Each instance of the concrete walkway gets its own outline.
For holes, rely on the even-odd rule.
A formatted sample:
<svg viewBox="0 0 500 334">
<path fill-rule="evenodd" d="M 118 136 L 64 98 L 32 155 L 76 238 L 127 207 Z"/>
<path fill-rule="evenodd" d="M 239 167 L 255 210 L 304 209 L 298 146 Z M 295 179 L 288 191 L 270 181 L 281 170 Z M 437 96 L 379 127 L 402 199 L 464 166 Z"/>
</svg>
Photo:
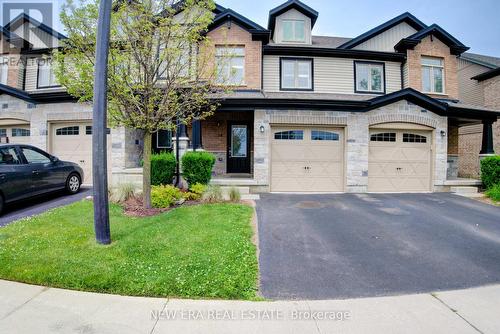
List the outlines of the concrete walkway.
<svg viewBox="0 0 500 334">
<path fill-rule="evenodd" d="M 444 333 L 500 333 L 500 285 L 431 294 L 421 294 L 401 296 L 319 301 L 286 301 L 264 302 L 184 300 L 173 299 L 130 297 L 80 292 L 28 285 L 0 280 L 0 333 L 38 333 L 248 333 Z"/>
</svg>

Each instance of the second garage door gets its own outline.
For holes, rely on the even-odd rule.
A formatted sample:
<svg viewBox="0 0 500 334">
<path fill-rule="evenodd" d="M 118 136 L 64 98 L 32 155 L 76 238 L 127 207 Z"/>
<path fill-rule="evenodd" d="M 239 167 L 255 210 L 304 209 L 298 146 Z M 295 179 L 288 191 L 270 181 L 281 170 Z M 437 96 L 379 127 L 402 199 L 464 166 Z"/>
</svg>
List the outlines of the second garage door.
<svg viewBox="0 0 500 334">
<path fill-rule="evenodd" d="M 84 184 L 92 184 L 92 127 L 91 123 L 53 123 L 51 126 L 51 153 L 62 160 L 74 162 L 80 165 L 84 172 Z M 110 158 L 111 146 L 111 139 L 108 135 L 108 172 L 111 168 L 111 162 Z"/>
<path fill-rule="evenodd" d="M 368 191 L 373 192 L 425 192 L 430 191 L 431 183 L 431 131 L 427 131 L 406 129 L 372 129 L 370 132 L 369 155 L 369 169 L 368 174 L 369 178 Z"/>
<path fill-rule="evenodd" d="M 305 127 L 273 127 L 271 142 L 271 191 L 282 192 L 340 192 L 344 190 L 344 130 L 339 128 Z"/>
</svg>

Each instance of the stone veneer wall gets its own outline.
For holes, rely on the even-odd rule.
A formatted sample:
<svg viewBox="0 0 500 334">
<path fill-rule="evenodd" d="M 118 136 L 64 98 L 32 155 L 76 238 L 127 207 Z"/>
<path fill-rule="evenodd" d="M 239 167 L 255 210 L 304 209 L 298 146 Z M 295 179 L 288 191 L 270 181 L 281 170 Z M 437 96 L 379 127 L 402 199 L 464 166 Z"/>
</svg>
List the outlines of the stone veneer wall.
<svg viewBox="0 0 500 334">
<path fill-rule="evenodd" d="M 366 113 L 327 111 L 307 111 L 255 110 L 254 135 L 254 178 L 257 184 L 269 188 L 270 181 L 269 177 L 270 163 L 269 156 L 271 127 L 273 123 L 278 124 L 286 123 L 328 125 L 346 127 L 346 192 L 366 192 L 368 184 L 369 125 L 390 122 L 406 122 L 426 125 L 435 128 L 433 142 L 434 162 L 433 166 L 434 190 L 438 191 L 443 189 L 447 171 L 447 149 L 448 143 L 447 136 L 441 136 L 441 131 L 447 133 L 448 127 L 447 118 L 422 109 L 418 106 L 405 101 L 401 101 Z M 265 128 L 264 134 L 257 131 L 262 124 Z"/>
</svg>

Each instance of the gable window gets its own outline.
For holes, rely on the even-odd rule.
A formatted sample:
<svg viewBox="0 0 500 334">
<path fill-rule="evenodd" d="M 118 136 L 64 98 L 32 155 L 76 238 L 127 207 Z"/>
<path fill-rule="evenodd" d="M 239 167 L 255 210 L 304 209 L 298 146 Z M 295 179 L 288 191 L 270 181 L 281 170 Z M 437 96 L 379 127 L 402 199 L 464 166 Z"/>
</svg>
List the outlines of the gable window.
<svg viewBox="0 0 500 334">
<path fill-rule="evenodd" d="M 51 59 L 38 59 L 38 75 L 37 88 L 44 88 L 55 87 L 59 86 L 56 78 L 53 64 Z"/>
<path fill-rule="evenodd" d="M 216 56 L 217 78 L 218 83 L 236 86 L 244 85 L 245 61 L 245 47 L 226 47 L 216 46 Z"/>
<path fill-rule="evenodd" d="M 285 42 L 305 42 L 305 20 L 282 20 L 282 34 L 283 32 L 282 41 Z"/>
<path fill-rule="evenodd" d="M 313 59 L 287 58 L 281 58 L 280 69 L 281 67 L 281 90 L 313 90 Z"/>
<path fill-rule="evenodd" d="M 444 93 L 444 62 L 442 58 L 424 57 L 421 58 L 422 72 L 422 88 L 423 92 L 428 93 Z"/>
<path fill-rule="evenodd" d="M 0 60 L 0 83 L 5 85 L 7 84 L 8 76 L 8 58 L 6 57 L 1 57 Z"/>
<path fill-rule="evenodd" d="M 360 62 L 354 61 L 355 73 L 354 72 L 355 79 L 355 93 L 385 93 L 385 63 L 365 62 Z"/>
</svg>

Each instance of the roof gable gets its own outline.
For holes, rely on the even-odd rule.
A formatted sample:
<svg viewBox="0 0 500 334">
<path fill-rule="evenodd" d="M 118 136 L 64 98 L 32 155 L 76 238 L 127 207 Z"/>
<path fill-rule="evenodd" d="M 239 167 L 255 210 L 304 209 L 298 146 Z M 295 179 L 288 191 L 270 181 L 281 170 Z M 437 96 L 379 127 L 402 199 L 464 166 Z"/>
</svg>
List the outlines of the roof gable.
<svg viewBox="0 0 500 334">
<path fill-rule="evenodd" d="M 289 0 L 281 5 L 270 10 L 269 14 L 268 25 L 268 29 L 271 31 L 275 30 L 276 18 L 282 14 L 292 9 L 294 9 L 298 11 L 311 19 L 311 29 L 313 28 L 319 14 L 318 12 L 305 4 L 298 0 Z"/>
<path fill-rule="evenodd" d="M 391 28 L 396 26 L 401 23 L 404 22 L 408 24 L 416 30 L 419 31 L 427 27 L 424 23 L 419 20 L 409 12 L 406 12 L 378 26 L 339 46 L 339 48 L 345 49 L 349 49 L 354 47 L 384 32 Z"/>
<path fill-rule="evenodd" d="M 419 106 L 435 113 L 439 115 L 447 115 L 447 105 L 431 97 L 411 88 L 407 88 L 402 90 L 388 94 L 380 96 L 370 100 L 370 104 L 367 110 L 370 110 L 388 105 L 396 102 L 402 100 L 406 100 Z"/>
<path fill-rule="evenodd" d="M 12 31 L 19 25 L 28 22 L 43 31 L 49 34 L 58 39 L 66 39 L 67 37 L 43 23 L 33 18 L 25 13 L 22 13 L 5 25 L 5 29 Z"/>
<path fill-rule="evenodd" d="M 254 22 L 240 14 L 228 8 L 226 8 L 220 13 L 216 15 L 211 23 L 208 28 L 209 31 L 213 30 L 217 28 L 226 22 L 233 22 L 233 21 L 246 30 L 252 35 L 252 40 L 261 40 L 266 44 L 269 40 L 270 32 L 266 29 Z"/>
<path fill-rule="evenodd" d="M 436 36 L 440 40 L 448 46 L 450 47 L 450 52 L 455 55 L 459 55 L 470 48 L 467 47 L 437 24 L 433 24 L 426 28 L 421 30 L 414 34 L 402 40 L 397 44 L 396 43 L 395 49 L 400 52 L 404 52 L 408 49 L 413 49 L 424 38 L 430 35 Z"/>
</svg>

